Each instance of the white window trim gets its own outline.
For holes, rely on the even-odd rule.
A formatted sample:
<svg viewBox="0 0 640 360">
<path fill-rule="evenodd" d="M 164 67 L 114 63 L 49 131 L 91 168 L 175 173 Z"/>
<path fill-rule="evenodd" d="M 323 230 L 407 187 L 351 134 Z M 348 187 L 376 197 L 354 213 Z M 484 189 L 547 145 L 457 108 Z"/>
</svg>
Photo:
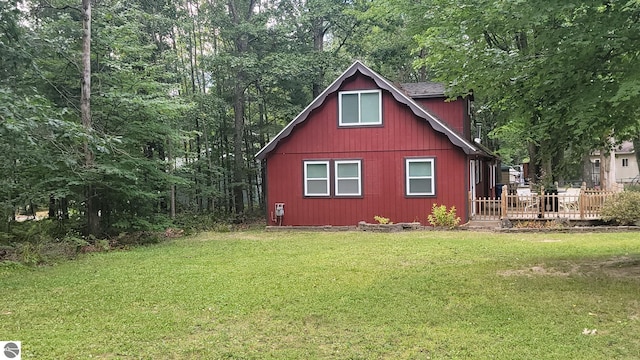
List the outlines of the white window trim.
<svg viewBox="0 0 640 360">
<path fill-rule="evenodd" d="M 336 197 L 349 196 L 362 196 L 362 169 L 361 160 L 334 160 L 334 182 L 335 186 L 334 189 Z M 346 177 L 338 178 L 338 166 L 341 164 L 358 164 L 358 177 Z M 357 193 L 340 193 L 338 180 L 353 180 L 358 179 L 358 189 Z"/>
<path fill-rule="evenodd" d="M 303 161 L 304 175 L 304 196 L 309 197 L 323 197 L 330 196 L 330 181 L 329 183 L 330 175 L 330 166 L 329 161 Z M 320 178 L 316 178 L 310 179 L 308 177 L 307 165 L 312 165 L 315 164 L 322 164 L 326 165 L 327 173 L 325 179 L 327 192 L 322 194 L 316 194 L 318 193 L 310 194 L 308 191 L 308 180 L 316 180 L 314 181 L 324 180 Z"/>
<path fill-rule="evenodd" d="M 344 127 L 354 127 L 363 126 L 382 125 L 382 90 L 358 90 L 356 91 L 345 91 L 339 92 L 339 107 L 338 112 L 339 122 L 339 126 Z M 378 122 L 372 122 L 362 123 L 361 115 L 362 115 L 361 107 L 360 102 L 361 95 L 366 93 L 378 93 L 378 111 L 379 117 Z M 343 123 L 342 114 L 342 94 L 358 94 L 358 123 Z"/>
<path fill-rule="evenodd" d="M 406 158 L 405 161 L 405 190 L 406 196 L 431 196 L 435 195 L 435 163 L 434 158 Z M 409 174 L 409 163 L 421 163 L 423 162 L 428 162 L 431 164 L 432 176 L 415 176 L 411 177 Z M 414 193 L 410 192 L 410 179 L 431 179 L 431 183 L 432 187 L 431 192 L 426 192 Z"/>
</svg>

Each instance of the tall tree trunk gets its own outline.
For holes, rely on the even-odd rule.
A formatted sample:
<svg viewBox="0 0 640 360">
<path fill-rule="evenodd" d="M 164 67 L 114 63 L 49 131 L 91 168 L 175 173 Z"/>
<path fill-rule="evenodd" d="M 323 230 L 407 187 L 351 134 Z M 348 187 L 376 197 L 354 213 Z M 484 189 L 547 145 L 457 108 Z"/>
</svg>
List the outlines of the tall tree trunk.
<svg viewBox="0 0 640 360">
<path fill-rule="evenodd" d="M 539 181 L 540 169 L 541 169 L 538 156 L 538 148 L 535 143 L 529 142 L 528 146 L 528 150 L 530 161 L 529 163 L 528 174 L 525 175 L 530 179 L 530 182 L 536 183 Z"/>
<path fill-rule="evenodd" d="M 202 213 L 203 209 L 202 190 L 204 185 L 202 181 L 200 181 L 200 174 L 202 173 L 201 156 L 201 138 L 200 121 L 199 116 L 196 116 L 195 119 L 196 133 L 197 131 L 196 140 L 196 162 L 197 160 L 196 172 L 194 175 L 196 191 L 196 198 L 198 213 Z"/>
<path fill-rule="evenodd" d="M 254 187 L 253 180 L 253 176 L 254 170 L 252 165 L 254 161 L 251 161 L 255 155 L 251 145 L 252 141 L 251 136 L 251 123 L 250 121 L 246 127 L 245 125 L 245 133 L 244 137 L 245 147 L 245 151 L 247 155 L 247 160 L 245 164 L 245 179 L 247 183 L 246 187 L 247 195 L 247 204 L 250 212 L 253 211 Z"/>
<path fill-rule="evenodd" d="M 244 185 L 246 173 L 244 163 L 243 145 L 245 108 L 245 91 L 247 79 L 247 73 L 244 65 L 240 65 L 237 69 L 236 77 L 234 87 L 233 101 L 234 113 L 234 177 L 233 192 L 235 212 L 238 216 L 244 212 Z M 228 7 L 230 18 L 233 24 L 239 32 L 234 39 L 236 54 L 239 58 L 245 56 L 249 49 L 249 35 L 246 30 L 242 30 L 242 26 L 247 24 L 254 13 L 254 9 L 256 4 L 256 0 L 249 0 L 247 4 L 236 0 L 228 0 Z M 243 8 L 238 8 L 239 4 Z"/>
<path fill-rule="evenodd" d="M 245 175 L 243 149 L 244 121 L 244 116 L 245 106 L 244 101 L 243 74 L 239 73 L 234 88 L 234 181 L 233 188 L 235 212 L 237 215 L 244 213 L 244 186 L 243 186 Z"/>
<path fill-rule="evenodd" d="M 209 141 L 209 137 L 208 135 L 209 131 L 207 125 L 207 119 L 205 118 L 202 123 L 203 127 L 204 143 L 205 155 L 207 162 L 207 177 L 208 181 L 206 184 L 209 190 L 212 189 L 214 184 L 213 174 L 212 151 L 212 146 Z M 206 200 L 206 208 L 208 212 L 213 211 L 214 207 L 214 197 L 211 193 L 211 191 L 209 191 Z"/>
<path fill-rule="evenodd" d="M 586 183 L 588 188 L 592 188 L 594 184 L 593 183 L 593 166 L 591 160 L 589 151 L 583 155 L 582 160 L 582 181 Z"/>
<path fill-rule="evenodd" d="M 638 167 L 639 170 L 640 168 L 640 132 L 639 130 L 635 137 L 632 141 L 636 160 Z M 634 179 L 640 182 L 640 177 Z"/>
<path fill-rule="evenodd" d="M 53 194 L 50 194 L 49 197 L 48 214 L 48 218 L 51 219 L 56 219 L 58 211 L 57 210 L 57 203 L 55 198 Z"/>
<path fill-rule="evenodd" d="M 91 86 L 91 0 L 82 0 L 82 7 L 83 30 L 82 35 L 82 71 L 81 94 L 81 116 L 84 129 L 88 132 L 92 130 L 92 124 L 90 104 Z M 94 235 L 98 235 L 100 231 L 100 218 L 98 212 L 98 204 L 95 186 L 90 179 L 86 189 L 86 204 L 88 233 Z M 94 155 L 86 140 L 83 145 L 85 161 L 85 167 L 88 172 L 94 165 Z"/>
<path fill-rule="evenodd" d="M 315 52 L 318 57 L 321 57 L 324 49 L 324 35 L 326 31 L 324 24 L 324 17 L 318 17 L 313 20 L 312 24 L 313 30 L 313 47 Z M 322 80 L 324 76 L 324 64 L 321 60 L 318 71 L 313 80 L 312 89 L 313 98 L 315 99 L 322 91 Z"/>
<path fill-rule="evenodd" d="M 176 199 L 176 186 L 172 183 L 170 186 L 170 215 L 171 219 L 175 219 L 176 215 L 175 203 Z M 169 167 L 169 173 L 174 174 L 174 161 L 172 155 L 173 151 L 171 139 L 167 139 L 167 155 Z"/>
<path fill-rule="evenodd" d="M 267 117 L 266 100 L 262 91 L 260 87 L 258 87 L 259 99 L 260 97 L 259 106 L 259 126 L 260 130 L 259 133 L 260 149 L 264 148 L 268 140 L 269 136 L 267 132 Z M 265 210 L 265 200 L 264 195 L 266 192 L 266 163 L 264 159 L 260 164 L 260 173 L 255 175 L 257 176 L 256 183 L 261 185 L 258 190 L 259 198 L 259 205 L 261 209 Z"/>
</svg>

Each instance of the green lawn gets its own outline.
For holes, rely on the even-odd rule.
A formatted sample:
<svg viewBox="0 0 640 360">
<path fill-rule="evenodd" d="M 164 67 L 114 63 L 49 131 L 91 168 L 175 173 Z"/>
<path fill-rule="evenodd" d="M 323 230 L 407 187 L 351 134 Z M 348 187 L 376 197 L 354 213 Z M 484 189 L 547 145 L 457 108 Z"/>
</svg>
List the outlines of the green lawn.
<svg viewBox="0 0 640 360">
<path fill-rule="evenodd" d="M 428 231 L 385 234 L 354 232 L 326 233 L 271 232 L 209 233 L 133 250 L 84 255 L 80 259 L 48 267 L 31 268 L 0 264 L 0 340 L 22 340 L 24 359 L 420 359 L 474 358 L 519 359 L 640 359 L 640 233 L 585 234 L 508 234 Z M 596 330 L 595 335 L 583 335 L 584 329 Z"/>
</svg>

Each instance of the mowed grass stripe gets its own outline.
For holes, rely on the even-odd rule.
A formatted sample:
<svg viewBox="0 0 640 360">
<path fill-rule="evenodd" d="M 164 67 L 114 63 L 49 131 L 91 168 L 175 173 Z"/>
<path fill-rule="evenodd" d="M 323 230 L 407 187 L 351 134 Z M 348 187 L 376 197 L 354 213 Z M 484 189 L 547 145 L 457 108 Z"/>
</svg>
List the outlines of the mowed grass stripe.
<svg viewBox="0 0 640 360">
<path fill-rule="evenodd" d="M 506 234 L 463 232 L 415 232 L 388 234 L 360 233 L 247 232 L 226 234 L 208 233 L 129 251 L 92 254 L 75 261 L 36 269 L 0 265 L 0 339 L 23 341 L 24 358 L 51 359 L 99 358 L 252 359 L 337 359 L 496 358 L 501 359 L 640 358 L 640 278 L 635 272 L 640 266 L 640 240 L 637 233 L 594 234 Z M 596 335 L 582 335 L 583 329 L 597 329 Z"/>
</svg>

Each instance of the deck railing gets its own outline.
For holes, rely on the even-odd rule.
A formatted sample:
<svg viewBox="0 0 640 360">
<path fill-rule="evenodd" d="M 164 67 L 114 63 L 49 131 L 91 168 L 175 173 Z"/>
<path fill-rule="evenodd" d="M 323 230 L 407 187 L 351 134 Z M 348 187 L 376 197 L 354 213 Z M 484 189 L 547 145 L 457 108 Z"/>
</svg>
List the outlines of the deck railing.
<svg viewBox="0 0 640 360">
<path fill-rule="evenodd" d="M 569 189 L 559 192 L 548 192 L 541 189 L 540 193 L 531 192 L 526 189 L 520 189 L 516 192 L 510 191 L 504 185 L 501 198 L 492 198 L 482 197 L 474 199 L 469 193 L 470 207 L 470 218 L 476 220 L 523 219 L 544 219 L 565 218 L 575 220 L 597 220 L 602 218 L 600 212 L 606 199 L 614 195 L 616 191 L 610 191 L 581 188 Z"/>
</svg>

